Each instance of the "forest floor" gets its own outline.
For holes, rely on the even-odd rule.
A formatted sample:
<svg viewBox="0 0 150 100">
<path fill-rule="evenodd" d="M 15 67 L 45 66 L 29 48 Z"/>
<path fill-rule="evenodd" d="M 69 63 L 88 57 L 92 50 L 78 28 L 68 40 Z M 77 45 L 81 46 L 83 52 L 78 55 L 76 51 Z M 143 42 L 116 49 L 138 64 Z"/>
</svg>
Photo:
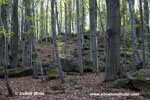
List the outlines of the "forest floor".
<svg viewBox="0 0 150 100">
<path fill-rule="evenodd" d="M 97 74 L 90 72 L 88 72 L 81 76 L 77 73 L 70 75 L 65 72 L 63 72 L 65 80 L 65 82 L 64 84 L 60 84 L 60 80 L 59 78 L 51 80 L 48 80 L 44 82 L 41 82 L 41 79 L 33 79 L 32 76 L 23 77 L 13 78 L 9 78 L 10 85 L 14 93 L 14 96 L 12 97 L 6 97 L 7 93 L 7 88 L 6 88 L 4 79 L 1 78 L 0 81 L 0 100 L 150 100 L 150 99 L 144 98 L 142 95 L 142 91 L 135 91 L 127 89 L 122 89 L 124 88 L 118 89 L 110 88 L 109 86 L 105 85 L 101 85 L 104 80 L 104 72 Z M 52 46 L 48 43 L 40 43 L 42 44 L 38 44 L 42 47 L 39 53 L 41 60 L 45 62 L 46 63 L 54 63 L 53 58 L 53 51 Z M 139 95 L 137 96 L 102 96 L 103 93 L 122 93 L 125 95 L 125 93 L 138 93 Z M 73 44 L 69 44 L 70 48 L 76 48 L 76 44 L 75 43 Z M 91 95 L 94 93 L 99 93 L 96 95 Z M 40 93 L 38 95 L 34 94 L 36 93 Z M 29 94 L 24 94 L 27 93 Z"/>
</svg>

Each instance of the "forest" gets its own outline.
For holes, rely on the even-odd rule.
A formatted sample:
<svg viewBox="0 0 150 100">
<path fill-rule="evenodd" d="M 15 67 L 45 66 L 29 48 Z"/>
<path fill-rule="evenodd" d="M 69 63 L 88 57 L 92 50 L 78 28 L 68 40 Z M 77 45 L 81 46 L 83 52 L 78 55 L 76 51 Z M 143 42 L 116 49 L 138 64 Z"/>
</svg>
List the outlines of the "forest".
<svg viewBox="0 0 150 100">
<path fill-rule="evenodd" d="M 150 14 L 150 0 L 0 0 L 0 100 L 150 100 Z"/>
</svg>

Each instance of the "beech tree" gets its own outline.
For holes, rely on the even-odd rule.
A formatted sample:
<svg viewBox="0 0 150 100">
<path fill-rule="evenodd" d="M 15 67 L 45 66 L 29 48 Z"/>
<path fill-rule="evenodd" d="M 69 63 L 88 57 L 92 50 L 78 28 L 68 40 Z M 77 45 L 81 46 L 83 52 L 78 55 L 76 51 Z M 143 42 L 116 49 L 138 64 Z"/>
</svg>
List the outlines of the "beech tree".
<svg viewBox="0 0 150 100">
<path fill-rule="evenodd" d="M 120 29 L 121 25 L 120 14 L 120 0 L 106 0 L 107 8 L 107 26 L 106 35 L 107 45 L 106 58 L 106 62 L 105 77 L 105 81 L 109 81 L 116 80 L 121 74 L 120 57 Z"/>
<path fill-rule="evenodd" d="M 97 49 L 96 34 L 96 23 L 95 25 L 96 21 L 96 18 L 95 20 L 96 14 L 96 9 L 95 11 L 96 7 L 95 5 L 96 1 L 95 3 L 96 0 L 92 1 L 94 0 L 89 0 L 89 4 L 90 14 L 90 25 L 91 39 L 91 44 L 90 42 L 91 48 L 91 53 L 93 65 L 93 72 L 97 72 L 98 71 L 97 60 Z"/>
<path fill-rule="evenodd" d="M 13 13 L 12 17 L 13 25 L 12 23 L 13 27 L 13 31 L 14 33 L 11 38 L 11 57 L 10 66 L 13 67 L 17 67 L 18 61 L 18 37 L 19 39 L 18 35 L 19 31 L 18 28 L 19 30 L 18 23 L 18 0 L 13 0 L 13 8 L 12 6 L 13 10 L 13 11 L 12 15 Z"/>
<path fill-rule="evenodd" d="M 78 57 L 80 69 L 80 74 L 83 74 L 83 69 L 82 56 L 81 45 L 81 41 L 80 28 L 80 20 L 79 15 L 80 17 L 79 12 L 79 2 L 80 1 L 76 0 L 76 4 L 77 16 L 77 44 L 78 50 L 77 48 L 78 53 Z M 82 32 L 82 34 L 83 34 L 83 33 Z"/>
<path fill-rule="evenodd" d="M 8 92 L 8 95 L 11 96 L 13 95 L 12 89 L 11 89 L 8 78 L 8 74 L 7 70 L 8 64 L 7 59 L 8 47 L 6 33 L 6 24 L 7 12 L 6 8 L 7 10 L 7 5 L 0 5 L 0 27 L 1 31 L 0 34 L 1 38 L 0 39 L 3 41 L 0 41 L 2 43 L 3 43 L 1 51 L 2 53 L 1 57 L 2 55 L 2 60 L 1 58 L 2 62 L 2 66 L 4 66 L 5 77 L 5 81 Z"/>
<path fill-rule="evenodd" d="M 55 48 L 56 58 L 58 65 L 59 74 L 61 79 L 61 83 L 64 83 L 64 79 L 62 71 L 61 61 L 60 60 L 57 46 L 56 35 L 55 21 L 54 9 L 54 5 L 56 1 L 55 0 L 51 0 L 51 22 L 52 28 L 53 40 Z"/>
</svg>

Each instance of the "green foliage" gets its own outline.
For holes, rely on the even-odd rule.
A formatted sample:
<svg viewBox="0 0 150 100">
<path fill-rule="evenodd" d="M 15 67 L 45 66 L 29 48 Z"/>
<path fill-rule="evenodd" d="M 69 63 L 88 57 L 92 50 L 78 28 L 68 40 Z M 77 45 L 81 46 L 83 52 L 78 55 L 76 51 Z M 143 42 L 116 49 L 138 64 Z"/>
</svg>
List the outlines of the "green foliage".
<svg viewBox="0 0 150 100">
<path fill-rule="evenodd" d="M 150 92 L 146 92 L 144 93 L 143 94 L 144 99 L 145 98 L 149 98 L 150 100 Z"/>
<path fill-rule="evenodd" d="M 40 45 L 36 45 L 36 49 L 40 50 L 41 48 L 41 46 Z"/>
</svg>

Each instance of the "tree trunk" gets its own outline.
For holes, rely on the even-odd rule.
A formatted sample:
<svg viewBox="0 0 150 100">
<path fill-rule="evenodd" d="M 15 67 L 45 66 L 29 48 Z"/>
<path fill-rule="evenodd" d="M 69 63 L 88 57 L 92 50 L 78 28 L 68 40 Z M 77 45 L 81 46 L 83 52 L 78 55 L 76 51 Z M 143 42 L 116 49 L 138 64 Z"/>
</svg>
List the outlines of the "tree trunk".
<svg viewBox="0 0 150 100">
<path fill-rule="evenodd" d="M 150 39 L 149 32 L 150 32 L 149 28 L 148 24 L 149 26 L 149 10 L 148 1 L 146 0 L 144 0 L 144 14 L 145 18 L 144 16 L 145 24 L 145 33 L 147 34 L 146 37 L 146 43 L 147 41 L 146 45 L 147 43 L 146 48 L 146 52 L 149 52 L 150 46 L 150 42 L 149 44 Z M 149 60 L 149 56 L 147 53 L 147 57 L 146 61 L 148 62 Z"/>
<path fill-rule="evenodd" d="M 49 5 L 48 7 L 49 1 L 50 0 L 47 0 L 47 1 L 46 14 L 46 21 L 47 19 L 46 24 L 46 33 L 45 38 L 46 36 L 46 42 L 48 42 L 48 13 Z"/>
<path fill-rule="evenodd" d="M 58 51 L 57 47 L 56 34 L 55 22 L 54 9 L 55 0 L 51 0 L 51 24 L 52 28 L 53 40 L 55 48 L 56 56 L 56 61 L 57 59 L 59 73 L 60 75 L 61 83 L 64 83 L 64 79 L 62 71 L 62 68 L 60 60 Z"/>
<path fill-rule="evenodd" d="M 72 5 L 72 0 L 69 0 L 68 6 L 69 8 L 69 16 L 68 27 L 68 31 L 69 33 L 67 34 L 71 35 L 72 34 L 71 31 L 71 27 L 72 15 L 72 10 L 71 3 Z"/>
<path fill-rule="evenodd" d="M 93 0 L 89 0 L 90 14 L 90 24 L 91 38 L 91 46 L 92 56 L 93 68 L 93 72 L 97 72 L 98 71 L 97 68 L 98 70 L 97 61 L 97 48 L 96 45 L 97 47 L 96 38 L 96 23 L 95 25 L 96 21 L 95 17 L 96 15 L 96 13 L 95 10 L 96 12 L 95 7 L 95 2 Z"/>
<path fill-rule="evenodd" d="M 123 15 L 123 32 L 122 30 L 123 35 L 123 39 L 124 51 L 124 60 L 123 71 L 126 72 L 127 70 L 126 62 L 127 58 L 126 51 L 126 42 L 125 38 L 126 28 L 125 29 L 126 25 L 126 20 L 125 16 L 126 12 L 126 1 L 123 0 L 122 2 L 123 6 L 123 11 L 122 9 Z"/>
<path fill-rule="evenodd" d="M 134 20 L 133 15 L 132 6 L 132 2 L 133 1 L 129 0 L 129 4 L 130 16 L 131 28 L 132 40 L 132 44 L 133 50 L 132 48 L 133 56 L 133 65 L 134 71 L 138 70 L 136 68 L 136 64 L 135 59 L 136 61 L 135 54 L 135 48 L 136 50 L 135 45 L 135 36 L 134 32 L 135 34 L 134 29 L 134 22 L 133 18 Z"/>
<path fill-rule="evenodd" d="M 38 70 L 37 57 L 36 45 L 35 44 L 36 41 L 35 40 L 34 42 L 35 38 L 34 32 L 31 34 L 32 38 L 31 36 L 32 44 L 32 54 L 33 68 L 33 78 L 38 78 Z M 32 25 L 35 26 L 35 9 L 33 7 L 35 6 L 34 1 L 35 0 L 32 0 L 32 19 L 33 17 L 32 21 Z M 34 28 L 33 27 L 33 29 L 34 29 Z"/>
<path fill-rule="evenodd" d="M 81 41 L 80 28 L 80 17 L 79 12 L 80 14 L 79 7 L 79 2 L 80 1 L 76 0 L 76 4 L 77 18 L 77 45 L 78 49 L 77 47 L 78 57 L 80 69 L 80 73 L 82 76 L 83 72 L 83 69 L 82 56 Z"/>
<path fill-rule="evenodd" d="M 40 14 L 41 12 L 40 19 L 40 40 L 41 42 L 44 37 L 44 26 L 43 22 L 44 16 L 44 0 L 41 0 L 41 9 L 39 10 L 41 10 Z"/>
<path fill-rule="evenodd" d="M 13 93 L 8 80 L 7 64 L 7 55 L 6 57 L 7 53 L 6 55 L 7 51 L 8 48 L 6 47 L 8 46 L 7 43 L 6 39 L 7 41 L 6 37 L 3 36 L 5 35 L 1 35 L 1 38 L 3 42 L 1 43 L 3 43 L 2 48 L 2 52 L 1 50 L 2 54 L 2 62 L 4 63 L 2 63 L 4 67 L 5 75 L 5 81 L 8 92 L 8 95 L 11 96 L 13 95 Z M 2 7 L 0 4 L 0 28 L 2 29 L 3 28 L 5 30 L 3 22 L 3 17 L 4 19 L 8 17 L 7 16 L 6 14 L 7 14 L 6 8 L 7 6 L 6 5 L 2 5 Z M 1 14 L 5 15 L 5 16 L 1 16 Z M 5 19 L 4 22 L 6 21 Z M 6 33 L 1 33 L 4 34 Z"/>
<path fill-rule="evenodd" d="M 143 62 L 143 68 L 145 69 L 146 68 L 145 57 L 145 47 L 144 34 L 144 26 L 143 17 L 143 13 L 142 2 L 143 1 L 139 0 L 140 2 L 140 13 L 141 27 L 141 34 L 142 44 L 142 48 Z"/>
<path fill-rule="evenodd" d="M 65 38 L 67 39 L 68 30 L 67 32 L 68 28 L 68 24 L 67 19 L 68 21 L 67 9 L 67 5 L 65 1 Z"/>
<path fill-rule="evenodd" d="M 11 39 L 11 54 L 10 67 L 17 67 L 18 61 L 18 32 L 19 34 L 18 29 L 19 29 L 18 26 L 18 0 L 13 0 L 13 13 L 12 17 L 13 25 L 12 23 L 13 27 L 13 31 L 14 33 Z"/>
<path fill-rule="evenodd" d="M 25 32 L 23 35 L 23 48 L 22 61 L 22 65 L 25 66 L 31 66 L 31 59 L 32 61 L 31 57 L 32 59 L 31 50 L 31 39 L 32 35 L 29 30 L 31 29 L 32 20 L 26 19 L 25 20 L 25 26 L 24 30 L 25 28 L 24 32 Z M 32 17 L 31 13 L 32 15 L 31 10 L 31 1 L 27 0 L 25 0 L 25 15 L 31 18 Z"/>
<path fill-rule="evenodd" d="M 115 80 L 119 77 L 121 73 L 120 58 L 120 29 L 121 25 L 119 24 L 121 24 L 120 13 L 120 0 L 106 0 L 107 8 L 107 27 L 106 36 L 107 44 L 106 61 L 105 77 L 105 81 L 111 81 Z"/>
<path fill-rule="evenodd" d="M 84 45 L 84 34 L 85 28 L 84 30 L 85 20 L 85 13 L 84 0 L 82 0 L 82 21 L 81 32 L 81 36 L 82 40 L 81 38 L 82 42 L 82 49 Z"/>
</svg>

